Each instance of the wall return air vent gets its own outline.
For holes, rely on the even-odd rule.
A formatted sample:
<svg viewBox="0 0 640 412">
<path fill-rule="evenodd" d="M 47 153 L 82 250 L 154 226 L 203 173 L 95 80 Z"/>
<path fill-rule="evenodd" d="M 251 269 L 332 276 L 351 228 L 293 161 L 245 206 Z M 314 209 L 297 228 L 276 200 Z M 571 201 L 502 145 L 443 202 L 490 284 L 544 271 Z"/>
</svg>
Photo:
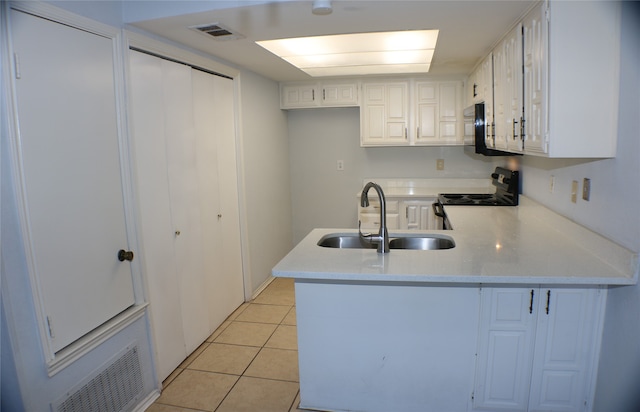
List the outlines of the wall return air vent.
<svg viewBox="0 0 640 412">
<path fill-rule="evenodd" d="M 210 36 L 215 39 L 220 41 L 235 40 L 244 38 L 244 36 L 238 33 L 234 32 L 230 29 L 219 23 L 211 23 L 207 24 L 188 27 L 191 29 L 203 34 Z"/>
</svg>

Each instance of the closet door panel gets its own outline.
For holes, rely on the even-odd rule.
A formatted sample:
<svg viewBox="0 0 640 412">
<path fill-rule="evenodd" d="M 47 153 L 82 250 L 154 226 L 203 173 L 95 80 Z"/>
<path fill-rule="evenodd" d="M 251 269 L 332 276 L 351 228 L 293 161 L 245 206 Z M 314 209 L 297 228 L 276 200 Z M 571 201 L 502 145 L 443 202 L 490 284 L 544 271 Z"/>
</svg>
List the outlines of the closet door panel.
<svg viewBox="0 0 640 412">
<path fill-rule="evenodd" d="M 204 272 L 201 218 L 200 209 L 200 188 L 198 177 L 196 138 L 194 120 L 191 73 L 192 69 L 188 66 L 162 60 L 163 76 L 163 89 L 165 112 L 164 118 L 172 221 L 174 225 L 176 255 L 183 328 L 187 353 L 191 353 L 208 337 L 209 333 L 206 287 Z"/>
<path fill-rule="evenodd" d="M 207 309 L 210 322 L 209 329 L 214 330 L 224 319 L 216 324 L 215 320 L 223 315 L 218 308 L 221 301 L 225 299 L 225 290 L 217 279 L 218 275 L 223 271 L 224 256 L 221 217 L 222 212 L 220 203 L 219 186 L 220 177 L 217 165 L 218 153 L 217 130 L 220 126 L 221 121 L 216 104 L 215 76 L 194 69 L 192 73 L 194 120 L 196 139 L 196 159 L 198 166 L 198 180 L 200 187 L 200 198 L 199 203 L 201 211 L 203 259 L 206 293 L 208 297 L 208 305 Z"/>
<path fill-rule="evenodd" d="M 167 153 L 165 141 L 164 106 L 162 63 L 160 59 L 143 53 L 130 51 L 130 59 L 131 101 L 133 118 L 132 127 L 135 154 L 138 202 L 140 210 L 139 221 L 143 235 L 141 239 L 148 296 L 157 362 L 158 375 L 163 380 L 187 357 L 182 326 L 182 312 L 180 300 L 174 244 L 175 231 L 171 218 L 171 200 L 168 183 Z"/>
<path fill-rule="evenodd" d="M 214 321 L 216 327 L 223 322 L 227 315 L 244 302 L 244 290 L 241 248 L 238 183 L 236 148 L 236 137 L 234 109 L 234 89 L 233 80 L 220 77 L 213 77 L 215 85 L 215 113 L 217 126 L 215 135 L 218 146 L 218 158 L 217 167 L 221 177 L 219 189 L 220 195 L 220 221 L 222 238 L 223 264 L 218 273 L 216 278 L 219 283 L 217 294 L 220 298 L 215 310 L 216 315 Z"/>
</svg>

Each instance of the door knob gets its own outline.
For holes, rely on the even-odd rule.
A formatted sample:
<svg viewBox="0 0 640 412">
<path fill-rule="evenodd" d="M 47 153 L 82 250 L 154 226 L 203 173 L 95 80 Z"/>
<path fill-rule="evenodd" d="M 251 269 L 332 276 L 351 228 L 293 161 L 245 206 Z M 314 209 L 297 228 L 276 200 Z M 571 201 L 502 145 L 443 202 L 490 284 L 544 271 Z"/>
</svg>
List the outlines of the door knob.
<svg viewBox="0 0 640 412">
<path fill-rule="evenodd" d="M 128 261 L 132 261 L 134 257 L 134 253 L 131 251 L 126 251 L 121 249 L 118 253 L 118 260 L 122 262 L 126 260 Z"/>
</svg>

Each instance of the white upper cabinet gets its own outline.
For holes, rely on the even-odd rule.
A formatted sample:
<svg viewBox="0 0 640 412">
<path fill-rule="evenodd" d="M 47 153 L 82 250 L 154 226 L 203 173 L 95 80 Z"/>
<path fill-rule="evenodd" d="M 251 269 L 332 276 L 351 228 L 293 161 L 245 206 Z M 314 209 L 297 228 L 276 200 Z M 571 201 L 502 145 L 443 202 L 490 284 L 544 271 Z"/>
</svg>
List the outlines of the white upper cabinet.
<svg viewBox="0 0 640 412">
<path fill-rule="evenodd" d="M 484 102 L 486 106 L 487 104 L 493 105 L 493 56 L 491 52 L 476 68 L 473 73 L 469 76 L 466 93 L 466 101 L 465 106 L 469 106 L 475 103 L 479 103 Z"/>
<path fill-rule="evenodd" d="M 523 140 L 521 135 L 520 126 L 522 123 L 523 114 L 522 61 L 522 25 L 517 25 L 515 29 L 511 31 L 504 42 L 504 57 L 505 61 L 504 74 L 504 89 L 505 119 L 506 125 L 505 130 L 507 141 L 507 148 L 512 151 L 520 153 L 523 149 Z"/>
<path fill-rule="evenodd" d="M 616 151 L 619 84 L 620 36 L 620 4 L 616 2 L 541 2 L 510 32 L 504 38 L 479 67 L 470 75 L 466 95 L 469 104 L 484 100 L 489 124 L 493 121 L 495 125 L 488 130 L 487 146 L 512 152 L 560 158 L 602 158 L 615 157 Z M 485 79 L 483 88 L 482 76 L 492 76 L 492 85 Z M 493 100 L 490 95 L 487 86 L 492 88 Z M 488 68 L 492 56 L 493 69 Z"/>
<path fill-rule="evenodd" d="M 494 51 L 494 76 L 495 138 L 495 148 L 518 152 L 522 151 L 522 142 L 520 129 L 522 110 L 522 41 L 521 26 L 518 25 L 504 38 Z"/>
<path fill-rule="evenodd" d="M 618 99 L 619 91 L 620 34 L 621 5 L 617 2 L 545 2 L 531 12 L 524 20 L 525 29 L 525 112 L 533 119 L 526 119 L 525 152 L 551 157 L 582 158 L 599 158 L 616 157 Z"/>
<path fill-rule="evenodd" d="M 409 101 L 408 97 L 409 87 L 409 81 L 396 81 L 380 83 L 363 83 L 363 100 L 361 110 L 361 146 L 367 146 L 384 145 L 401 146 L 409 144 L 408 136 L 409 118 Z"/>
<path fill-rule="evenodd" d="M 421 79 L 409 79 L 407 80 L 370 83 L 363 82 L 363 99 L 361 109 L 361 146 L 455 145 L 463 145 L 463 120 L 462 116 L 463 92 L 463 83 L 459 81 L 429 81 Z"/>
<path fill-rule="evenodd" d="M 285 83 L 280 86 L 281 102 L 281 109 L 288 109 L 322 107 L 339 107 L 358 106 L 359 102 L 358 97 L 358 86 L 357 82 L 350 82 L 332 81 L 330 82 L 294 83 Z"/>
<path fill-rule="evenodd" d="M 417 82 L 415 89 L 416 97 L 416 120 L 417 124 L 416 135 L 416 142 L 424 143 L 435 142 L 439 137 L 438 129 L 439 123 L 438 107 L 439 97 L 439 88 L 437 82 Z"/>
<path fill-rule="evenodd" d="M 547 39 L 545 32 L 547 28 L 545 12 L 546 7 L 538 6 L 525 17 L 522 24 L 523 42 L 523 66 L 524 95 L 526 99 L 524 103 L 524 132 L 527 151 L 544 153 L 546 149 L 543 98 L 545 94 L 544 90 L 546 83 L 547 71 L 545 65 L 544 53 Z"/>
</svg>

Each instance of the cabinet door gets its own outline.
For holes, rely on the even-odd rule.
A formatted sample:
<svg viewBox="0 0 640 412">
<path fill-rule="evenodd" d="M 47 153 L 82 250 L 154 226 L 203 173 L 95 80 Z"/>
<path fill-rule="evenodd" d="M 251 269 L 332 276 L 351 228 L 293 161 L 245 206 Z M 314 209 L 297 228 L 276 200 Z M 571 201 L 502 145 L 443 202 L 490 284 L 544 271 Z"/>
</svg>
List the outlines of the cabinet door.
<svg viewBox="0 0 640 412">
<path fill-rule="evenodd" d="M 473 404 L 473 410 L 506 411 L 527 411 L 535 329 L 538 301 L 538 288 L 506 288 L 496 287 L 482 289 L 476 373 Z"/>
<path fill-rule="evenodd" d="M 542 288 L 538 311 L 538 320 L 529 407 L 529 411 L 545 411 L 574 412 L 583 411 L 586 405 L 591 403 L 588 393 L 589 380 L 596 360 L 594 355 L 598 353 L 601 329 L 599 319 L 604 297 L 602 290 L 595 288 L 580 289 L 550 288 Z"/>
<path fill-rule="evenodd" d="M 505 114 L 507 145 L 508 149 L 512 151 L 519 152 L 523 151 L 523 141 L 521 135 L 521 120 L 523 116 L 522 81 L 522 26 L 518 25 L 508 36 L 505 42 L 505 70 L 504 74 L 505 96 Z"/>
<path fill-rule="evenodd" d="M 417 82 L 415 86 L 416 98 L 417 123 L 416 138 L 416 143 L 435 143 L 438 137 L 438 84 L 434 82 Z"/>
<path fill-rule="evenodd" d="M 431 206 L 433 201 L 409 201 L 403 202 L 404 216 L 404 220 L 401 226 L 403 229 L 414 230 L 425 230 L 434 229 L 434 225 Z"/>
<path fill-rule="evenodd" d="M 490 53 L 482 64 L 483 68 L 482 73 L 484 79 L 482 83 L 484 89 L 483 94 L 485 105 L 485 122 L 487 130 L 486 137 L 486 143 L 488 147 L 492 147 L 494 145 L 493 140 L 495 122 L 494 117 L 494 96 L 493 83 L 494 79 L 493 72 L 493 53 Z"/>
<path fill-rule="evenodd" d="M 118 262 L 118 249 L 129 249 L 126 229 L 120 151 L 120 137 L 115 78 L 114 43 L 113 39 L 21 12 L 11 10 L 13 49 L 20 62 L 20 77 L 15 80 L 23 186 L 31 252 L 30 261 L 40 312 L 48 360 L 53 359 L 54 354 L 135 304 L 130 262 Z"/>
<path fill-rule="evenodd" d="M 548 23 L 545 17 L 545 7 L 539 5 L 523 20 L 523 46 L 524 68 L 524 109 L 525 151 L 536 153 L 545 153 L 549 150 L 546 138 L 546 120 L 544 114 L 544 103 L 543 99 L 546 87 L 546 78 L 547 74 L 546 65 L 546 47 Z"/>
<path fill-rule="evenodd" d="M 393 83 L 383 83 L 367 84 L 363 85 L 364 95 L 362 121 L 362 136 L 361 141 L 362 145 L 408 145 L 408 82 L 395 82 Z"/>
<path fill-rule="evenodd" d="M 286 85 L 282 87 L 281 94 L 281 108 L 295 108 L 314 107 L 318 105 L 318 102 L 316 94 L 316 84 L 311 84 L 309 85 Z"/>
<path fill-rule="evenodd" d="M 505 40 L 494 49 L 493 56 L 494 72 L 493 80 L 494 90 L 494 117 L 493 138 L 488 146 L 500 149 L 507 149 L 507 136 L 506 132 L 507 128 L 506 76 Z"/>
<path fill-rule="evenodd" d="M 352 84 L 324 84 L 322 88 L 322 105 L 329 106 L 354 106 L 358 104 L 358 86 L 354 83 Z"/>
<path fill-rule="evenodd" d="M 461 84 L 457 82 L 439 83 L 439 104 L 438 108 L 439 118 L 439 140 L 450 143 L 461 142 L 462 133 L 461 126 L 462 122 L 461 115 L 462 110 L 461 103 Z"/>
</svg>

